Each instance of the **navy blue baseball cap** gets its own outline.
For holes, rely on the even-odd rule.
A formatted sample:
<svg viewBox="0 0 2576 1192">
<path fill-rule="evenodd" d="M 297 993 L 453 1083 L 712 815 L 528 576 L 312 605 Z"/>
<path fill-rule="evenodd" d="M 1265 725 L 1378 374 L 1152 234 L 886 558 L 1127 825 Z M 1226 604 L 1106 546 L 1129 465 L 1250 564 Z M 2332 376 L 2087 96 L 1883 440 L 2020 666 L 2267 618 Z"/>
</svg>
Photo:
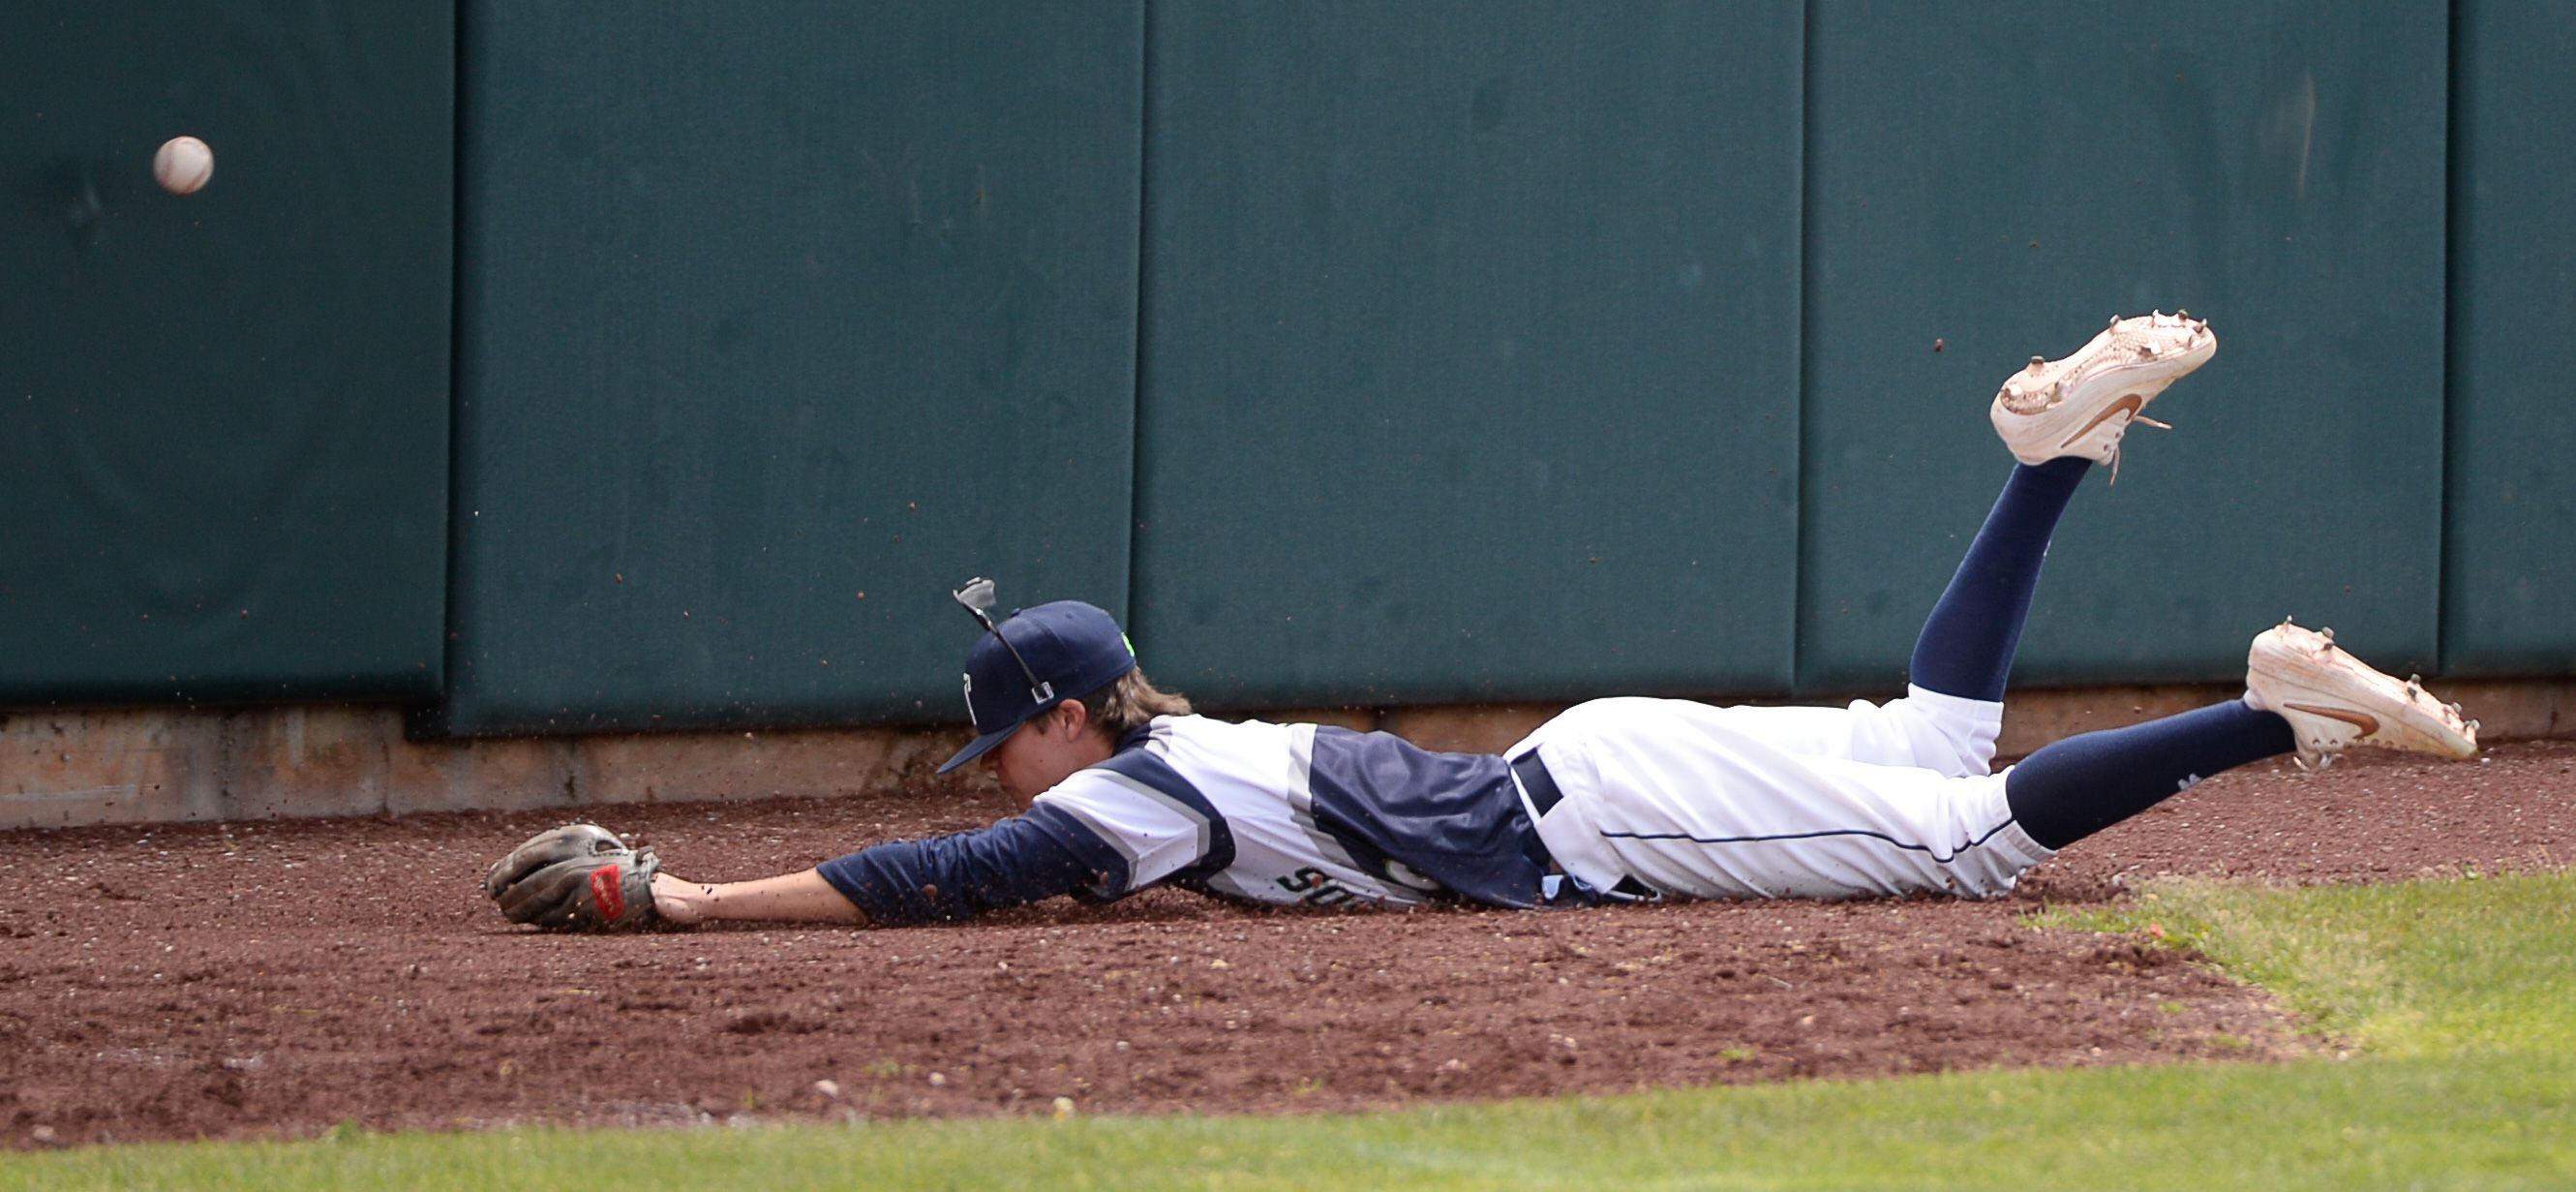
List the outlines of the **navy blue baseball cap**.
<svg viewBox="0 0 2576 1192">
<path fill-rule="evenodd" d="M 1066 599 L 1018 611 L 983 635 L 971 651 L 965 674 L 965 694 L 972 723 L 979 735 L 937 770 L 943 774 L 978 758 L 1032 719 L 1062 703 L 1091 694 L 1136 668 L 1137 662 L 1130 644 L 1110 613 L 1088 603 Z"/>
</svg>

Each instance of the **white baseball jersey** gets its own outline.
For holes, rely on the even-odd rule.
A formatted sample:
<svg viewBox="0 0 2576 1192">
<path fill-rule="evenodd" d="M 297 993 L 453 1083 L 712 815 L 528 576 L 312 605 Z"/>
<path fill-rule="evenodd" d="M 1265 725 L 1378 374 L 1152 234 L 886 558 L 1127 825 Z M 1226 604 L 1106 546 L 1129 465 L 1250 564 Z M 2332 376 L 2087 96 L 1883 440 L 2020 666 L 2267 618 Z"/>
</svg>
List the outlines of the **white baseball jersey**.
<svg viewBox="0 0 2576 1192">
<path fill-rule="evenodd" d="M 1544 864 L 1507 767 L 1498 756 L 1430 753 L 1391 735 L 1304 724 L 1236 723 L 1187 716 L 1158 718 L 1109 761 L 1077 772 L 1036 798 L 1031 817 L 1066 818 L 1114 854 L 1114 863 L 1098 863 L 1094 897 L 1113 897 L 1171 880 L 1222 897 L 1266 903 L 1417 905 L 1444 896 L 1526 907 L 1539 901 Z"/>
</svg>

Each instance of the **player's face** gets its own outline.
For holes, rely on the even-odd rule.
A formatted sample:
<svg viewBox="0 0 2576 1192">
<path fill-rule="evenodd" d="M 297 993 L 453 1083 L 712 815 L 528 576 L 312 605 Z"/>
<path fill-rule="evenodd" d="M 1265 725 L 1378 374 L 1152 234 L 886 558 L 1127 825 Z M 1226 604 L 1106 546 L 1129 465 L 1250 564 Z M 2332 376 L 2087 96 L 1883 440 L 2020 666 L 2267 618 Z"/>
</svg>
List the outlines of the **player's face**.
<svg viewBox="0 0 2576 1192">
<path fill-rule="evenodd" d="M 1089 736 L 1067 718 L 1051 713 L 1025 725 L 984 754 L 982 759 L 1005 791 L 1016 799 L 1028 800 L 1053 787 L 1074 772 L 1101 759 L 1089 747 Z"/>
</svg>

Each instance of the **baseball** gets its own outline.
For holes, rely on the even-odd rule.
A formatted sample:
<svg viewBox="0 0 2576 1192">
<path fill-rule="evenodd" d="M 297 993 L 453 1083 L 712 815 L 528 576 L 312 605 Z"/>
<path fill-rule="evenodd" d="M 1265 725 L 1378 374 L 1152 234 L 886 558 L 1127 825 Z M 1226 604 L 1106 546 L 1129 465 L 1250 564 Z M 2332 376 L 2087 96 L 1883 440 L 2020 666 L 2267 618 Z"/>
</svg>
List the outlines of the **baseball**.
<svg viewBox="0 0 2576 1192">
<path fill-rule="evenodd" d="M 155 179 L 161 187 L 172 194 L 185 195 L 198 191 L 209 182 L 214 168 L 214 159 L 210 146 L 196 137 L 183 135 L 167 140 L 156 152 L 153 165 Z"/>
</svg>

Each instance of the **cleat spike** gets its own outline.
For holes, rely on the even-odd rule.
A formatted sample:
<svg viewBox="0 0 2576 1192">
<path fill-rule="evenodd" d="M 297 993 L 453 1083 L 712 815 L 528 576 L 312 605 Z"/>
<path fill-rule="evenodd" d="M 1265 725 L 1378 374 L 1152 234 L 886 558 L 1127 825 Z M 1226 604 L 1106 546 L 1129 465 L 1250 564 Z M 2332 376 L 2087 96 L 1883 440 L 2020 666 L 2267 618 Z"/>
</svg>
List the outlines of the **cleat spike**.
<svg viewBox="0 0 2576 1192">
<path fill-rule="evenodd" d="M 2132 420 L 2138 423 L 2161 430 L 2169 431 L 2173 429 L 2171 425 L 2156 419 L 2137 414 Z"/>
</svg>

